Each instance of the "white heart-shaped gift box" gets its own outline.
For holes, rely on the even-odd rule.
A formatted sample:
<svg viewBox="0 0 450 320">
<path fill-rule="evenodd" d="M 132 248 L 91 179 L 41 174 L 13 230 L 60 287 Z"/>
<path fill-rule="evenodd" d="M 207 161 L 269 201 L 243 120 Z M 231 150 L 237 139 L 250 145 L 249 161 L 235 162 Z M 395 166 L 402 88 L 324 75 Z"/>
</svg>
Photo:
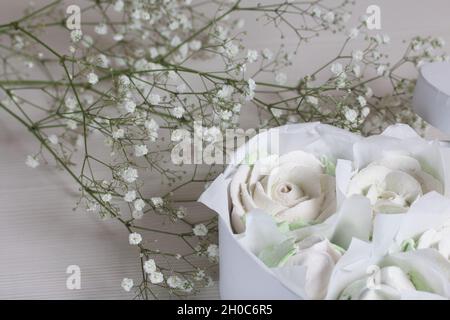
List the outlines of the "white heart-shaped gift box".
<svg viewBox="0 0 450 320">
<path fill-rule="evenodd" d="M 238 164 L 242 162 L 248 154 L 257 151 L 263 143 L 267 150 L 268 154 L 277 153 L 281 155 L 292 151 L 299 150 L 328 156 L 337 159 L 341 158 L 350 159 L 352 155 L 352 144 L 362 138 L 360 136 L 328 125 L 317 123 L 307 123 L 303 124 L 294 124 L 268 130 L 255 136 L 235 152 L 233 160 L 224 173 L 217 177 L 198 200 L 219 214 L 220 283 L 221 299 L 302 299 L 303 297 L 290 288 L 289 281 L 283 281 L 283 275 L 277 275 L 239 242 L 240 235 L 233 234 L 230 218 L 231 202 L 229 196 L 229 185 Z"/>
<path fill-rule="evenodd" d="M 420 70 L 416 85 L 412 104 L 414 111 L 426 121 L 437 128 L 450 135 L 450 63 L 446 62 L 435 62 L 423 65 Z"/>
</svg>

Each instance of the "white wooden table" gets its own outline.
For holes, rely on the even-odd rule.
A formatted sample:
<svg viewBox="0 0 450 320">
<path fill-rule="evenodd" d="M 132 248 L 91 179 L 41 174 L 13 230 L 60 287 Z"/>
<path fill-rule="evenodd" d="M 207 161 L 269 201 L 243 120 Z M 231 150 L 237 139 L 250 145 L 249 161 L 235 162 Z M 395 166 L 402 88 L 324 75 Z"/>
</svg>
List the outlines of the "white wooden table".
<svg viewBox="0 0 450 320">
<path fill-rule="evenodd" d="M 33 170 L 25 166 L 24 161 L 27 154 L 36 150 L 36 142 L 4 112 L 0 111 L 0 299 L 127 299 L 132 297 L 120 288 L 122 277 L 140 277 L 135 253 L 128 244 L 126 232 L 112 221 L 104 222 L 84 212 L 72 210 L 77 199 L 77 188 L 65 173 L 46 166 Z M 380 5 L 382 12 L 382 32 L 390 35 L 392 44 L 389 50 L 392 56 L 400 56 L 405 48 L 401 41 L 416 35 L 440 35 L 450 44 L 450 2 L 446 0 L 413 1 L 409 0 L 384 0 L 380 1 L 358 0 L 354 13 L 360 16 L 370 4 Z M 341 42 L 333 36 L 325 36 L 314 41 L 306 50 L 302 51 L 295 64 L 288 72 L 289 79 L 296 79 L 312 65 L 317 65 L 331 56 Z M 248 40 L 249 46 L 257 49 L 270 48 L 279 38 L 277 32 L 261 32 L 257 24 L 248 19 L 245 29 L 249 31 Z M 0 25 L 20 15 L 20 10 L 27 1 L 3 1 L 0 5 Z M 82 290 L 67 290 L 66 285 L 66 268 L 73 264 L 80 265 L 82 276 Z M 204 290 L 196 298 L 219 298 L 217 282 L 213 287 Z M 287 38 L 288 47 L 296 45 L 294 39 Z M 430 135 L 437 134 L 433 130 Z"/>
</svg>

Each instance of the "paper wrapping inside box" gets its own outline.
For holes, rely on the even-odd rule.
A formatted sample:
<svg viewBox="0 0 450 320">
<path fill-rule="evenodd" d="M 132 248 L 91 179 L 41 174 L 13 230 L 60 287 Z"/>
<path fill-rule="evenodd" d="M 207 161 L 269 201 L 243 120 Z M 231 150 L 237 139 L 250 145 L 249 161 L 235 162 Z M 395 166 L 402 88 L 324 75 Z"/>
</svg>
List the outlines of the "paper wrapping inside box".
<svg viewBox="0 0 450 320">
<path fill-rule="evenodd" d="M 446 133 L 450 133 L 450 63 L 442 62 L 437 62 L 424 65 L 420 70 L 412 102 L 413 110 L 426 121 L 435 127 Z"/>
<path fill-rule="evenodd" d="M 283 270 L 271 269 L 245 248 L 240 240 L 241 235 L 233 234 L 230 219 L 231 201 L 228 196 L 228 190 L 231 179 L 237 167 L 244 159 L 247 154 L 258 151 L 260 146 L 268 141 L 283 141 L 272 150 L 273 144 L 269 144 L 271 148 L 268 153 L 284 154 L 295 150 L 303 150 L 307 152 L 313 152 L 320 149 L 323 155 L 334 155 L 345 158 L 349 157 L 349 150 L 345 146 L 349 143 L 357 141 L 361 137 L 340 129 L 315 122 L 315 123 L 294 124 L 268 130 L 253 137 L 246 145 L 239 147 L 225 172 L 217 177 L 198 200 L 219 214 L 220 219 L 219 228 L 220 270 L 220 290 L 222 299 L 302 299 L 299 288 L 304 280 L 300 280 L 294 286 L 289 279 L 290 275 Z"/>
<path fill-rule="evenodd" d="M 219 219 L 220 267 L 220 295 L 222 299 L 276 300 L 280 299 L 286 300 L 301 299 L 287 288 L 261 263 L 246 252 L 238 242 L 233 239 L 233 235 L 223 220 Z"/>
<path fill-rule="evenodd" d="M 263 300 L 276 299 L 301 299 L 297 295 L 283 285 L 275 276 L 272 271 L 254 256 L 248 252 L 242 246 L 235 238 L 230 226 L 229 209 L 228 201 L 223 201 L 223 195 L 227 193 L 229 182 L 222 174 L 215 180 L 204 194 L 200 197 L 199 201 L 203 203 L 215 211 L 219 214 L 219 239 L 220 261 L 220 294 L 222 299 L 259 299 Z"/>
</svg>

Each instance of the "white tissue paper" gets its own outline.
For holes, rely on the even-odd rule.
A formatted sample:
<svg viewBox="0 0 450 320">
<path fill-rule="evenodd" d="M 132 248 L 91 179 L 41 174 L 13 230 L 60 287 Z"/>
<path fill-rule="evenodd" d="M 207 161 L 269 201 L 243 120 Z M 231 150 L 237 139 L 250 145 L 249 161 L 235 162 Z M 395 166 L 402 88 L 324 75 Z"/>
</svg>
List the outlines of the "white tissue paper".
<svg viewBox="0 0 450 320">
<path fill-rule="evenodd" d="M 448 167 L 444 163 L 449 162 L 436 143 L 423 140 L 410 127 L 403 125 L 390 126 L 382 135 L 366 138 L 331 126 L 318 123 L 306 123 L 289 125 L 272 129 L 251 139 L 247 144 L 236 151 L 233 163 L 228 166 L 224 173 L 218 176 L 198 200 L 219 214 L 220 284 L 220 291 L 222 299 L 307 299 L 305 283 L 305 267 L 287 263 L 280 267 L 268 268 L 257 256 L 261 249 L 270 245 L 278 245 L 286 241 L 286 235 L 281 232 L 272 218 L 261 209 L 255 209 L 246 214 L 246 231 L 240 234 L 234 234 L 230 217 L 232 207 L 229 192 L 229 185 L 238 166 L 250 152 L 257 150 L 258 140 L 270 139 L 274 131 L 280 140 L 276 152 L 282 155 L 295 150 L 301 150 L 319 156 L 325 156 L 336 161 L 336 181 L 337 207 L 336 212 L 321 223 L 290 231 L 297 239 L 303 239 L 311 235 L 323 236 L 342 248 L 348 248 L 347 252 L 338 260 L 333 270 L 326 298 L 335 299 L 350 282 L 365 276 L 369 266 L 373 264 L 391 262 L 408 269 L 412 264 L 419 272 L 424 272 L 428 282 L 432 284 L 436 294 L 418 291 L 402 293 L 402 298 L 436 298 L 438 294 L 449 298 L 448 280 L 444 281 L 442 277 L 447 267 L 437 271 L 429 266 L 441 258 L 433 249 L 407 252 L 400 252 L 398 248 L 406 238 L 415 236 L 426 228 L 438 225 L 444 220 L 447 214 L 444 209 L 450 201 L 442 195 L 431 193 L 421 198 L 411 207 L 410 212 L 403 214 L 378 214 L 373 225 L 373 213 L 369 199 L 361 195 L 347 195 L 348 182 L 358 169 L 380 158 L 384 152 L 400 149 L 417 157 L 424 163 L 428 163 L 445 188 L 445 195 L 450 193 L 449 172 Z M 424 207 L 431 213 L 428 220 L 423 217 Z M 418 259 L 423 262 L 417 267 L 415 263 Z"/>
</svg>

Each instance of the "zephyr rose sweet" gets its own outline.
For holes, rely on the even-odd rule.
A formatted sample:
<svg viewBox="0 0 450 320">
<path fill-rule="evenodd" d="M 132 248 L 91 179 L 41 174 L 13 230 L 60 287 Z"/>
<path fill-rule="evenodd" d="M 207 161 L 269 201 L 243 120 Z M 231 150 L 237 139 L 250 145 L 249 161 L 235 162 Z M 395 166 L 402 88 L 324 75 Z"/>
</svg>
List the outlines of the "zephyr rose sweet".
<svg viewBox="0 0 450 320">
<path fill-rule="evenodd" d="M 330 279 L 327 295 L 327 299 L 349 299 L 353 300 L 376 299 L 388 300 L 393 299 L 450 299 L 450 266 L 437 251 L 429 249 L 424 249 L 413 251 L 393 253 L 386 253 L 384 248 L 389 247 L 389 243 L 393 239 L 377 239 L 370 244 L 354 238 L 350 247 L 338 262 Z"/>
<path fill-rule="evenodd" d="M 413 202 L 428 192 L 435 191 L 442 194 L 444 190 L 442 183 L 425 170 L 426 170 L 417 159 L 407 154 L 393 153 L 387 153 L 379 160 L 372 162 L 366 167 L 360 170 L 352 177 L 348 187 L 347 195 L 352 195 L 356 194 L 363 195 L 369 198 L 374 212 L 393 213 L 401 213 L 406 212 Z"/>
<path fill-rule="evenodd" d="M 450 225 L 447 221 L 447 225 L 436 229 L 430 229 L 423 233 L 417 241 L 415 249 L 419 249 L 432 248 L 438 251 L 446 260 L 450 260 Z"/>
<path fill-rule="evenodd" d="M 339 298 L 341 300 L 397 300 L 401 299 L 401 292 L 413 292 L 418 290 L 412 281 L 409 275 L 400 268 L 396 266 L 388 266 L 375 270 L 374 274 L 363 278 L 352 283 L 344 289 Z"/>
<path fill-rule="evenodd" d="M 340 200 L 336 198 L 335 168 L 337 159 L 352 159 L 354 143 L 360 140 L 361 136 L 331 126 L 318 123 L 304 123 L 280 127 L 259 134 L 235 152 L 234 161 L 209 187 L 202 195 L 199 200 L 219 214 L 221 281 L 221 296 L 225 298 L 255 299 L 291 298 L 316 299 L 323 298 L 327 291 L 327 280 L 331 275 L 334 265 L 344 251 L 337 246 L 347 246 L 353 235 L 368 240 L 372 217 L 368 200 L 364 197 Z M 268 142 L 275 131 L 278 143 L 276 150 L 266 150 L 270 157 L 261 158 L 251 164 L 245 162 L 258 152 L 261 145 Z M 345 211 L 339 212 L 340 202 L 351 202 Z"/>
<path fill-rule="evenodd" d="M 374 222 L 374 241 L 383 243 L 382 239 L 392 239 L 392 244 L 389 248 L 385 247 L 383 250 L 391 253 L 396 252 L 417 250 L 430 248 L 440 253 L 443 258 L 450 262 L 450 199 L 434 192 L 424 196 L 414 203 L 406 214 L 394 215 L 377 215 Z"/>
<path fill-rule="evenodd" d="M 280 156 L 274 155 L 256 161 L 254 165 L 240 165 L 230 184 L 230 194 L 233 206 L 231 217 L 233 227 L 239 234 L 245 230 L 245 215 L 253 209 L 259 208 L 274 216 L 277 221 L 301 224 L 323 221 L 336 211 L 336 189 L 334 176 L 328 174 L 326 165 L 312 154 L 297 150 Z"/>
<path fill-rule="evenodd" d="M 322 299 L 326 297 L 330 277 L 336 264 L 346 251 L 330 241 L 326 235 L 333 239 L 335 232 L 329 232 L 329 228 L 317 228 L 313 234 L 297 240 L 297 234 L 284 227 L 284 225 L 277 224 L 274 218 L 268 214 L 259 209 L 248 214 L 246 233 L 240 235 L 239 242 L 247 249 L 261 260 L 268 267 L 273 271 L 276 276 L 300 296 L 306 299 Z"/>
<path fill-rule="evenodd" d="M 345 160 L 339 160 L 336 171 L 337 178 L 341 177 L 340 181 L 346 181 L 339 186 L 339 192 L 345 196 L 357 195 L 363 195 L 370 199 L 371 205 L 374 213 L 405 213 L 413 203 L 425 194 L 433 191 L 448 196 L 450 192 L 450 159 L 448 149 L 443 147 L 436 141 L 427 141 L 418 136 L 409 126 L 397 125 L 388 128 L 382 135 L 365 138 L 354 145 L 353 163 Z"/>
<path fill-rule="evenodd" d="M 345 251 L 333 244 L 328 239 L 324 239 L 321 237 L 313 236 L 298 243 L 298 248 L 296 253 L 286 262 L 285 266 L 303 266 L 306 268 L 305 283 L 305 294 L 310 299 L 322 299 L 326 296 L 329 280 L 335 265 Z"/>
</svg>

